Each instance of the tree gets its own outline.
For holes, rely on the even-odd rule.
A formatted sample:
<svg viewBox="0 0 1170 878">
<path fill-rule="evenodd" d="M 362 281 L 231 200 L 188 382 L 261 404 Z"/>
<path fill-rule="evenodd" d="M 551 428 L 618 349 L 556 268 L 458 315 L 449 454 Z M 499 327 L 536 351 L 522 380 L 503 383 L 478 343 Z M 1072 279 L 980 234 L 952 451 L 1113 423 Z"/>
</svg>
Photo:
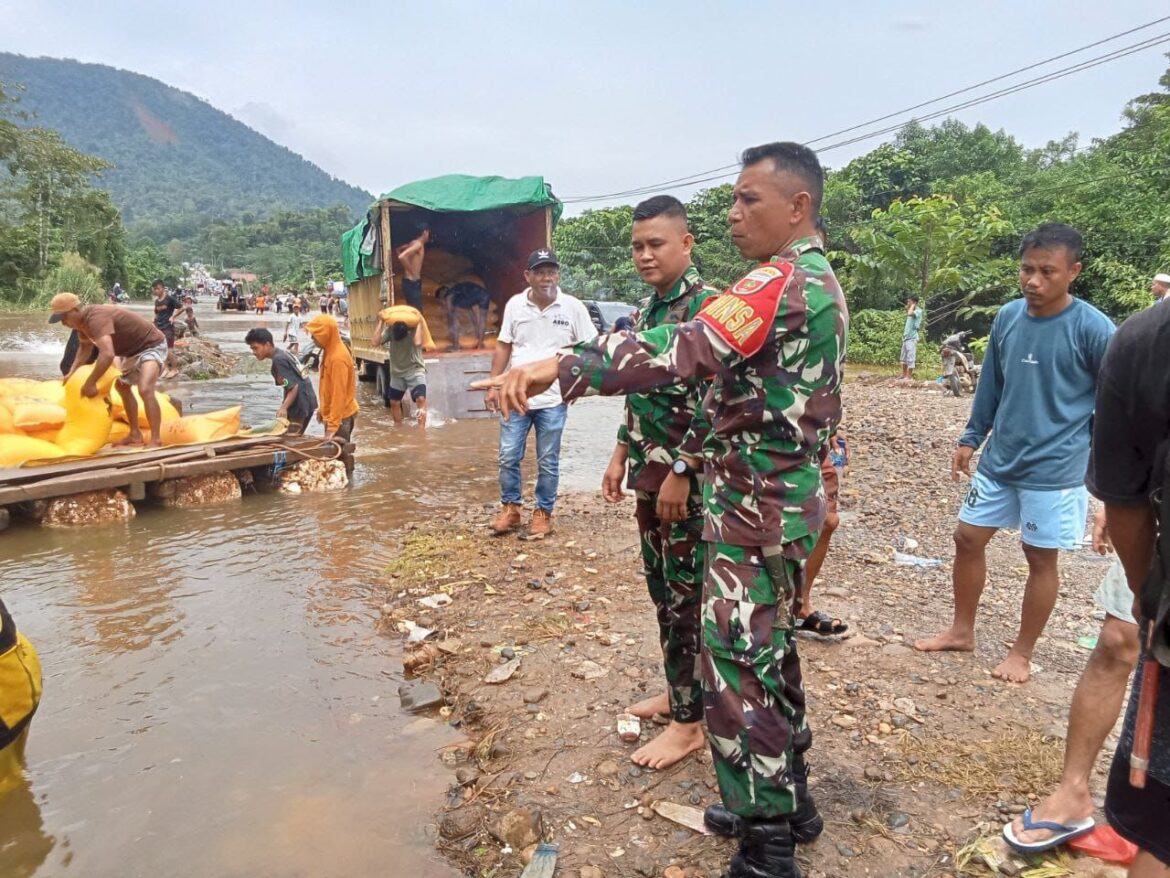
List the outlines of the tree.
<svg viewBox="0 0 1170 878">
<path fill-rule="evenodd" d="M 964 285 L 964 278 L 988 260 L 992 243 L 999 237 L 1011 234 L 1013 230 L 994 207 L 983 210 L 963 210 L 952 197 L 937 195 L 892 203 L 888 210 L 875 210 L 869 224 L 854 230 L 853 237 L 862 252 L 846 256 L 848 278 L 860 307 L 890 307 L 909 294 L 919 294 L 925 306 L 932 297 L 959 291 Z"/>
</svg>

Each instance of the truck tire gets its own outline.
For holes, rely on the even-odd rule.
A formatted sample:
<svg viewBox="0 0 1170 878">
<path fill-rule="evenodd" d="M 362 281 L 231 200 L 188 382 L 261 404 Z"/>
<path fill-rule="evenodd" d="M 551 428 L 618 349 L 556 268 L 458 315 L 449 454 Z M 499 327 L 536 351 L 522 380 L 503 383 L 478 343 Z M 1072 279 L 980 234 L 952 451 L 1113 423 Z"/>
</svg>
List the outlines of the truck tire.
<svg viewBox="0 0 1170 878">
<path fill-rule="evenodd" d="M 375 364 L 375 372 L 376 390 L 383 403 L 384 407 L 389 407 L 391 403 L 389 396 L 390 384 L 390 372 L 388 363 Z"/>
<path fill-rule="evenodd" d="M 378 364 L 374 362 L 358 359 L 358 380 L 364 382 L 375 382 L 377 377 Z"/>
</svg>

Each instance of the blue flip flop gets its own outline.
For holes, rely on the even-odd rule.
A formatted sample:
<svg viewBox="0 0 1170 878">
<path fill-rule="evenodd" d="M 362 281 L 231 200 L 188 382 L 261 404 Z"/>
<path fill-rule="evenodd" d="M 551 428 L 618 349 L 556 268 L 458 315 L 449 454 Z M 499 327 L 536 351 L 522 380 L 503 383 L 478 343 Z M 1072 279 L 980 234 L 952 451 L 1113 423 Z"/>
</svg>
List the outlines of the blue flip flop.
<svg viewBox="0 0 1170 878">
<path fill-rule="evenodd" d="M 1032 809 L 1027 809 L 1021 817 L 1026 831 L 1045 830 L 1056 833 L 1043 841 L 1031 843 L 1021 842 L 1014 834 L 1011 822 L 1003 826 L 1003 836 L 1006 843 L 1016 851 L 1027 854 L 1045 852 L 1093 830 L 1095 822 L 1091 817 L 1069 824 L 1062 824 L 1051 821 L 1032 821 Z"/>
</svg>

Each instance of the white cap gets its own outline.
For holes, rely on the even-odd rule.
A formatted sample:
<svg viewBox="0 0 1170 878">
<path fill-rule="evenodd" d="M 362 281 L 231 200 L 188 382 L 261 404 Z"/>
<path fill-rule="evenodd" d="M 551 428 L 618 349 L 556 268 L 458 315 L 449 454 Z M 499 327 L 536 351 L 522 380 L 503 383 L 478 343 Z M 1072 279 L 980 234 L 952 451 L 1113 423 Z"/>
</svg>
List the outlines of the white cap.
<svg viewBox="0 0 1170 878">
<path fill-rule="evenodd" d="M 1154 276 L 1153 280 L 1158 283 L 1170 285 L 1170 274 L 1164 273 L 1159 273 Z"/>
</svg>

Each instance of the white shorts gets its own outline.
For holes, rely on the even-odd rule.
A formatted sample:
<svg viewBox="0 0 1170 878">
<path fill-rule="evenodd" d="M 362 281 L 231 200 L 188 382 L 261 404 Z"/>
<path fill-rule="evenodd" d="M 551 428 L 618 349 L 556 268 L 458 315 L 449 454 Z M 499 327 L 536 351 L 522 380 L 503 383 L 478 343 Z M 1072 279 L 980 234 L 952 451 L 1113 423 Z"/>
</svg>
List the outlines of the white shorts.
<svg viewBox="0 0 1170 878">
<path fill-rule="evenodd" d="M 1088 493 L 1083 485 L 1075 488 L 1048 490 L 1025 489 L 1001 483 L 977 471 L 972 480 L 960 511 L 959 521 L 980 527 L 1019 529 L 1022 543 L 1036 548 L 1076 550 L 1081 547 L 1088 514 Z"/>
<path fill-rule="evenodd" d="M 133 356 L 125 358 L 122 363 L 120 381 L 127 384 L 135 384 L 140 377 L 141 365 L 146 362 L 157 362 L 162 370 L 165 366 L 168 354 L 168 346 L 164 341 Z"/>
<path fill-rule="evenodd" d="M 903 340 L 900 356 L 900 363 L 909 368 L 914 368 L 916 361 L 917 339 Z"/>
<path fill-rule="evenodd" d="M 1129 623 L 1137 624 L 1132 612 L 1135 596 L 1129 587 L 1120 559 L 1116 557 L 1101 582 L 1095 594 L 1095 600 L 1099 607 L 1112 616 Z"/>
</svg>

